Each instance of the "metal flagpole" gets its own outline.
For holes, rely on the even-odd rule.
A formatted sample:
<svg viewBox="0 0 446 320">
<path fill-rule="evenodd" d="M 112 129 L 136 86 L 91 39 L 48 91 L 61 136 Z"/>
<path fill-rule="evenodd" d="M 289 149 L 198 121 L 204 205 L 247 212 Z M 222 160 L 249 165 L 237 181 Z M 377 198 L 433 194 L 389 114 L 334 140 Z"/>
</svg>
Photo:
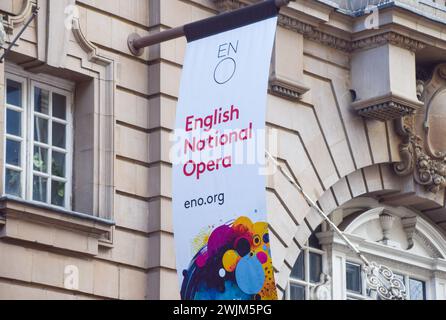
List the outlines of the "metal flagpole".
<svg viewBox="0 0 446 320">
<path fill-rule="evenodd" d="M 281 166 L 268 151 L 266 154 L 271 158 L 274 163 L 285 176 L 288 180 L 299 192 L 306 200 L 311 207 L 315 209 L 318 213 L 355 253 L 364 263 L 363 269 L 367 275 L 367 283 L 370 288 L 376 291 L 381 299 L 388 300 L 406 300 L 406 288 L 403 282 L 395 276 L 391 270 L 385 266 L 379 265 L 374 262 L 369 262 L 361 252 L 329 218 L 305 192 Z M 139 56 L 143 54 L 144 48 L 155 44 L 185 36 L 185 26 L 182 26 L 171 29 L 147 36 L 142 37 L 135 33 L 130 34 L 128 38 L 128 47 L 132 54 Z M 276 7 L 280 8 L 289 4 L 289 2 L 294 0 L 274 0 Z M 231 14 L 238 11 L 237 10 L 217 16 L 208 19 L 210 20 L 225 17 L 231 20 Z"/>
<path fill-rule="evenodd" d="M 381 299 L 386 300 L 406 300 L 407 298 L 406 288 L 404 284 L 400 279 L 396 278 L 393 272 L 388 267 L 369 261 L 361 252 L 346 236 L 328 217 L 302 188 L 294 180 L 283 168 L 277 160 L 266 150 L 266 155 L 271 159 L 274 164 L 287 179 L 298 191 L 305 199 L 310 206 L 318 212 L 318 213 L 324 220 L 342 239 L 348 246 L 364 263 L 363 269 L 367 277 L 367 283 L 370 289 L 375 290 Z"/>
<path fill-rule="evenodd" d="M 174 39 L 185 36 L 185 25 L 167 30 L 154 34 L 142 37 L 135 33 L 130 34 L 127 41 L 129 49 L 133 55 L 139 56 L 143 54 L 144 48 L 153 45 L 158 44 L 162 42 Z M 273 0 L 277 8 L 280 8 L 289 4 L 290 1 L 296 1 L 294 0 Z M 231 15 L 237 10 L 226 13 L 229 20 Z M 222 17 L 217 15 L 217 16 L 207 19 L 212 19 Z"/>
</svg>

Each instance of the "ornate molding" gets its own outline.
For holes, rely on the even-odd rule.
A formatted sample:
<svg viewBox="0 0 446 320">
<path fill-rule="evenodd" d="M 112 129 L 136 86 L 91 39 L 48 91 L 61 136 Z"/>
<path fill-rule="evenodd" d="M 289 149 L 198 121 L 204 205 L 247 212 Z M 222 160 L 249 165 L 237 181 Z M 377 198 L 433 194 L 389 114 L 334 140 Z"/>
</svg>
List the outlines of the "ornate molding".
<svg viewBox="0 0 446 320">
<path fill-rule="evenodd" d="M 301 34 L 306 38 L 323 44 L 343 51 L 351 51 L 351 45 L 350 41 L 321 31 L 315 27 L 309 24 L 303 22 L 293 17 L 287 16 L 279 13 L 278 21 L 278 25 Z"/>
<path fill-rule="evenodd" d="M 331 288 L 332 283 L 331 278 L 330 276 L 324 273 L 321 273 L 320 280 L 320 282 L 310 289 L 310 294 L 311 300 L 327 301 L 332 299 Z"/>
<path fill-rule="evenodd" d="M 351 50 L 362 50 L 369 49 L 377 47 L 384 45 L 388 43 L 395 45 L 414 52 L 425 48 L 427 45 L 419 41 L 411 38 L 405 35 L 400 34 L 393 32 L 386 32 L 386 33 L 370 36 L 366 38 L 355 40 L 351 43 Z"/>
<path fill-rule="evenodd" d="M 398 176 L 406 176 L 412 173 L 416 182 L 421 185 L 425 186 L 427 190 L 433 193 L 437 193 L 440 189 L 444 189 L 446 186 L 446 159 L 439 160 L 433 159 L 426 152 L 423 139 L 415 133 L 415 117 L 412 115 L 396 121 L 397 127 L 397 131 L 404 140 L 400 146 L 401 162 L 394 165 L 394 170 Z"/>
<path fill-rule="evenodd" d="M 5 14 L 3 23 L 5 30 L 8 34 L 12 34 L 15 26 L 19 24 L 21 24 L 32 14 L 33 10 L 36 5 L 34 1 L 28 0 L 23 0 L 22 10 L 21 10 L 19 14 L 15 15 L 6 15 Z"/>
<path fill-rule="evenodd" d="M 357 50 L 367 49 L 383 45 L 388 43 L 413 51 L 417 51 L 426 47 L 424 43 L 415 39 L 410 38 L 409 36 L 390 31 L 386 31 L 380 34 L 371 35 L 361 39 L 353 40 L 340 37 L 320 30 L 315 26 L 301 21 L 294 17 L 280 13 L 278 17 L 278 25 L 301 34 L 307 39 L 315 41 L 320 43 L 343 51 L 350 52 Z M 213 0 L 220 12 L 223 12 L 238 9 L 247 6 L 249 3 L 238 0 Z"/>
<path fill-rule="evenodd" d="M 292 83 L 276 77 L 272 77 L 269 82 L 269 90 L 271 94 L 276 95 L 280 97 L 292 100 L 299 100 L 303 94 L 310 90 L 309 88 L 297 83 Z"/>
<path fill-rule="evenodd" d="M 213 0 L 219 11 L 222 12 L 230 11 L 234 10 L 247 6 L 247 4 L 242 2 L 239 0 Z"/>
<path fill-rule="evenodd" d="M 406 217 L 401 219 L 401 224 L 402 222 L 403 229 L 406 234 L 407 240 L 408 242 L 408 246 L 406 250 L 410 250 L 414 245 L 414 241 L 413 239 L 417 224 L 418 221 L 416 216 L 412 217 Z"/>
<path fill-rule="evenodd" d="M 367 276 L 367 283 L 370 289 L 375 290 L 381 299 L 386 300 L 406 300 L 407 296 L 406 285 L 398 278 L 395 275 L 387 266 L 382 265 L 372 262 L 371 265 L 362 267 Z"/>
<path fill-rule="evenodd" d="M 412 173 L 416 182 L 421 185 L 425 186 L 427 190 L 433 193 L 438 192 L 446 187 L 446 150 L 436 150 L 432 142 L 432 133 L 438 142 L 444 141 L 443 129 L 444 123 L 442 124 L 444 103 L 446 99 L 446 64 L 442 64 L 436 68 L 431 79 L 427 84 L 419 83 L 419 97 L 425 101 L 425 107 L 423 112 L 402 118 L 396 122 L 397 133 L 404 139 L 400 146 L 401 162 L 394 165 L 394 169 L 397 174 L 401 176 L 406 176 Z M 439 112 L 439 114 L 434 114 L 431 120 L 431 114 L 435 111 Z M 437 106 L 441 106 L 440 110 L 433 110 Z"/>
<path fill-rule="evenodd" d="M 441 253 L 432 243 L 425 235 L 418 230 L 415 230 L 414 233 L 417 237 L 424 245 L 424 246 L 430 250 L 433 257 L 436 258 L 443 258 L 443 256 Z"/>
<path fill-rule="evenodd" d="M 102 56 L 97 53 L 97 47 L 86 38 L 81 29 L 79 19 L 75 17 L 72 21 L 72 31 L 75 38 L 82 49 L 87 53 L 89 57 L 89 61 L 96 63 L 103 66 L 107 66 L 113 62 L 112 60 Z"/>
<path fill-rule="evenodd" d="M 113 58 L 103 54 L 98 47 L 86 38 L 82 30 L 79 18 L 73 18 L 71 31 L 81 49 L 85 52 L 86 56 L 81 58 L 81 68 L 87 71 L 94 71 L 90 74 L 97 79 L 99 87 L 96 89 L 103 93 L 100 99 L 94 99 L 93 107 L 95 111 L 101 113 L 99 120 L 95 126 L 101 148 L 96 148 L 95 152 L 99 156 L 94 161 L 99 168 L 94 174 L 99 183 L 93 187 L 94 199 L 97 201 L 96 208 L 98 216 L 107 216 L 113 211 L 114 201 L 114 176 L 107 173 L 114 172 L 114 161 L 115 155 L 113 147 L 114 143 L 114 115 L 116 83 L 117 75 L 116 67 L 118 63 Z M 101 246 L 111 248 L 113 243 L 113 233 L 111 233 L 105 238 L 101 238 Z"/>
<path fill-rule="evenodd" d="M 397 119 L 414 113 L 422 107 L 422 103 L 409 100 L 391 93 L 387 95 L 367 100 L 361 100 L 352 104 L 352 106 L 360 116 L 372 119 L 383 121 Z"/>
</svg>

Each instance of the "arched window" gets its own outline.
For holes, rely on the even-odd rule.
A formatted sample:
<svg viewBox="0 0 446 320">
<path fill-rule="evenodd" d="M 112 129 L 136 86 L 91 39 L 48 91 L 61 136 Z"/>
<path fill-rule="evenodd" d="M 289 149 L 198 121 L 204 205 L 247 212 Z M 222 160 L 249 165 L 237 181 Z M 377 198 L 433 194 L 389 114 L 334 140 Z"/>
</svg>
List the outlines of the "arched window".
<svg viewBox="0 0 446 320">
<path fill-rule="evenodd" d="M 291 300 L 309 300 L 312 294 L 312 291 L 321 280 L 321 275 L 323 272 L 323 264 L 325 253 L 322 248 L 316 235 L 322 230 L 319 227 L 310 237 L 305 247 L 304 246 L 291 272 L 288 291 L 287 298 Z"/>
<path fill-rule="evenodd" d="M 400 207 L 396 208 L 385 206 L 376 203 L 375 207 L 364 209 L 341 208 L 334 213 L 339 227 L 344 233 L 364 254 L 369 260 L 388 267 L 400 278 L 407 288 L 407 298 L 411 300 L 439 300 L 446 299 L 446 242 L 444 234 L 434 223 L 420 213 L 407 208 Z M 363 263 L 336 233 L 323 226 L 324 232 L 315 232 L 311 237 L 318 239 L 318 247 L 314 249 L 310 243 L 303 249 L 292 271 L 287 292 L 287 299 L 305 299 L 368 300 L 379 299 L 378 295 L 367 286 L 366 277 L 362 270 Z M 321 258 L 321 264 L 312 263 L 310 256 L 312 252 L 316 252 Z M 317 272 L 320 280 L 315 282 Z M 310 259 L 306 264 L 305 259 Z"/>
</svg>

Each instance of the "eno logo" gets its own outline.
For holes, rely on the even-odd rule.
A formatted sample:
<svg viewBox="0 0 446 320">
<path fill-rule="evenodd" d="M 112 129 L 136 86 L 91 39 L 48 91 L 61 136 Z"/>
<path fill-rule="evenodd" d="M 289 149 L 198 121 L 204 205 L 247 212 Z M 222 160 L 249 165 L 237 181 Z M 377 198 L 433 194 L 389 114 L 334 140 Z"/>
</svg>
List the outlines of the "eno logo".
<svg viewBox="0 0 446 320">
<path fill-rule="evenodd" d="M 235 73 L 237 68 L 237 64 L 234 58 L 238 51 L 239 41 L 233 43 L 231 42 L 222 44 L 218 46 L 217 57 L 219 61 L 214 71 L 214 81 L 218 84 L 222 85 L 230 81 L 233 77 Z"/>
<path fill-rule="evenodd" d="M 65 289 L 70 290 L 79 290 L 79 271 L 78 267 L 73 265 L 70 265 L 65 267 L 64 274 L 64 285 Z"/>
</svg>

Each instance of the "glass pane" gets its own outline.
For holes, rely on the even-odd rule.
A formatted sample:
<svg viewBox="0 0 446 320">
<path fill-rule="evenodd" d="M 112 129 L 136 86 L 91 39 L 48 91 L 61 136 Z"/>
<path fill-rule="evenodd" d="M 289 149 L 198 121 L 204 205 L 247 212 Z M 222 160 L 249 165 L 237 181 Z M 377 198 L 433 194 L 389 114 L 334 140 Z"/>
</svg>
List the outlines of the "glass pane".
<svg viewBox="0 0 446 320">
<path fill-rule="evenodd" d="M 11 80 L 7 79 L 7 104 L 13 105 L 15 106 L 22 107 L 22 84 L 18 82 Z"/>
<path fill-rule="evenodd" d="M 310 281 L 313 283 L 318 283 L 321 281 L 320 277 L 322 273 L 322 256 L 318 254 L 314 253 L 310 253 L 309 260 L 310 258 Z"/>
<path fill-rule="evenodd" d="M 21 142 L 19 142 L 7 139 L 6 146 L 6 162 L 11 165 L 13 165 L 19 167 L 21 166 Z"/>
<path fill-rule="evenodd" d="M 305 280 L 304 260 L 305 253 L 306 252 L 302 251 L 299 256 L 292 270 L 291 274 L 291 278 L 292 278 L 300 280 Z"/>
<path fill-rule="evenodd" d="M 33 185 L 33 200 L 41 202 L 47 202 L 47 179 L 42 177 L 36 176 L 34 176 Z"/>
<path fill-rule="evenodd" d="M 349 291 L 361 294 L 362 293 L 361 272 L 361 268 L 359 265 L 347 263 L 346 266 L 346 270 L 347 290 Z"/>
<path fill-rule="evenodd" d="M 53 121 L 52 136 L 53 146 L 54 146 L 65 149 L 66 145 L 66 125 L 54 122 Z"/>
<path fill-rule="evenodd" d="M 51 203 L 54 205 L 64 207 L 65 203 L 65 183 L 56 181 L 52 181 L 51 190 Z"/>
<path fill-rule="evenodd" d="M 6 169 L 5 180 L 5 186 L 6 194 L 19 197 L 21 196 L 21 173 L 10 169 Z"/>
<path fill-rule="evenodd" d="M 38 171 L 47 173 L 48 171 L 48 149 L 35 146 L 34 148 L 33 165 L 35 171 Z"/>
<path fill-rule="evenodd" d="M 65 177 L 65 154 L 53 151 L 52 154 L 52 174 L 59 177 Z"/>
<path fill-rule="evenodd" d="M 55 117 L 61 119 L 66 120 L 66 97 L 62 95 L 55 93 L 53 93 L 53 117 Z"/>
<path fill-rule="evenodd" d="M 19 112 L 12 110 L 8 109 L 7 112 L 7 133 L 13 135 L 21 137 L 22 135 L 21 116 L 21 112 Z"/>
<path fill-rule="evenodd" d="M 46 90 L 35 87 L 34 92 L 34 108 L 36 112 L 42 113 L 48 115 L 49 113 L 49 92 Z"/>
<path fill-rule="evenodd" d="M 410 278 L 409 282 L 410 296 L 410 300 L 426 300 L 425 287 L 425 283 L 422 281 Z"/>
<path fill-rule="evenodd" d="M 303 286 L 292 284 L 290 284 L 290 300 L 305 300 L 305 287 Z"/>
<path fill-rule="evenodd" d="M 37 117 L 35 117 L 34 132 L 34 140 L 40 142 L 44 143 L 48 143 L 48 120 Z"/>
</svg>

